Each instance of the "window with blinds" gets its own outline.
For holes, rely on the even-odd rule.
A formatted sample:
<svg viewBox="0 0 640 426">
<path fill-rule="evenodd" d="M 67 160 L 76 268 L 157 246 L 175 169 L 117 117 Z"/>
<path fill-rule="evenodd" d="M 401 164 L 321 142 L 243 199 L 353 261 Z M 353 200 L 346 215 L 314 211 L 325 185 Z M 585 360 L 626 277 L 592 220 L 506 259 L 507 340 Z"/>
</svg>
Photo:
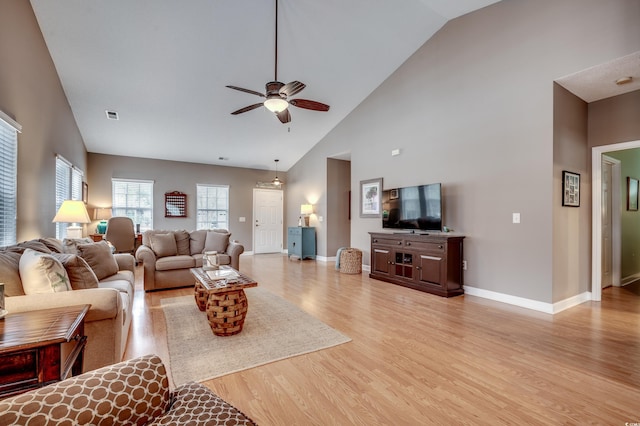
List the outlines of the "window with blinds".
<svg viewBox="0 0 640 426">
<path fill-rule="evenodd" d="M 220 228 L 229 229 L 229 224 L 228 220 L 229 212 L 229 186 L 223 186 L 197 184 L 197 229 L 211 229 Z"/>
<path fill-rule="evenodd" d="M 21 126 L 5 114 L 0 111 L 0 246 L 4 247 L 16 243 L 17 187 L 17 133 L 21 130 Z"/>
<path fill-rule="evenodd" d="M 67 160 L 59 154 L 56 158 L 56 213 L 65 200 L 81 200 L 82 196 L 82 191 L 83 171 L 75 167 Z M 65 223 L 56 223 L 56 238 L 63 239 L 66 237 L 66 229 L 71 224 Z"/>
<path fill-rule="evenodd" d="M 153 181 L 141 180 L 112 179 L 112 212 L 113 216 L 125 216 L 131 218 L 135 225 L 140 225 L 140 232 L 153 229 Z"/>
</svg>

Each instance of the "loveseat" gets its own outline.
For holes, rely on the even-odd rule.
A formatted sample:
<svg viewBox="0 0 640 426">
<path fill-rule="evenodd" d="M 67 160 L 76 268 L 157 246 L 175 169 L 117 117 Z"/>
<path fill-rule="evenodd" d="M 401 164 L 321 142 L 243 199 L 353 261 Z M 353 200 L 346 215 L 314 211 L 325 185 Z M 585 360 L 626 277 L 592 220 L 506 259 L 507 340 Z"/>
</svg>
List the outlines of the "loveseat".
<svg viewBox="0 0 640 426">
<path fill-rule="evenodd" d="M 142 234 L 142 243 L 136 251 L 136 259 L 143 263 L 144 277 L 144 289 L 147 291 L 190 286 L 194 284 L 194 279 L 189 270 L 193 268 L 202 266 L 204 252 L 217 251 L 219 264 L 228 265 L 239 271 L 239 257 L 244 251 L 244 246 L 238 242 L 230 240 L 231 233 L 224 229 L 216 229 L 214 230 L 198 230 L 189 232 L 184 230 L 171 231 L 161 230 L 148 230 Z"/>
<path fill-rule="evenodd" d="M 0 401 L 0 425 L 60 425 L 240 425 L 256 425 L 252 420 L 203 385 L 192 382 L 180 386 L 172 392 L 169 387 L 166 369 L 157 355 L 148 355 L 96 370 L 16 396 Z"/>
<path fill-rule="evenodd" d="M 111 254 L 111 250 L 106 242 L 93 243 L 90 239 L 67 240 L 61 241 L 53 238 L 26 241 L 0 250 L 0 281 L 5 287 L 5 307 L 9 314 L 34 310 L 83 304 L 91 304 L 85 320 L 85 332 L 87 336 L 83 372 L 122 361 L 132 317 L 132 305 L 134 293 L 134 257 L 129 254 Z"/>
</svg>

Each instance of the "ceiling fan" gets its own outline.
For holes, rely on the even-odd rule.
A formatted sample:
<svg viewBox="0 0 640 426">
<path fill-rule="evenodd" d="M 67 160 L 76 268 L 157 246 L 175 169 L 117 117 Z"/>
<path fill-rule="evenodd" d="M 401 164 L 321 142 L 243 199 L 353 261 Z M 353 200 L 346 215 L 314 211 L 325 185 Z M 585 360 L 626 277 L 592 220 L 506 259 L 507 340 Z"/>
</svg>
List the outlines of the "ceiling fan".
<svg viewBox="0 0 640 426">
<path fill-rule="evenodd" d="M 285 84 L 277 80 L 278 40 L 278 1 L 275 0 L 275 10 L 276 14 L 275 25 L 275 73 L 274 80 L 265 84 L 265 94 L 252 90 L 230 85 L 225 87 L 267 98 L 264 102 L 258 103 L 244 107 L 231 113 L 233 115 L 237 115 L 264 106 L 269 110 L 275 113 L 279 120 L 283 123 L 287 123 L 291 121 L 291 116 L 288 107 L 290 105 L 305 109 L 317 111 L 328 111 L 330 106 L 316 101 L 304 99 L 288 99 L 304 89 L 306 85 L 298 81 L 293 81 Z"/>
</svg>

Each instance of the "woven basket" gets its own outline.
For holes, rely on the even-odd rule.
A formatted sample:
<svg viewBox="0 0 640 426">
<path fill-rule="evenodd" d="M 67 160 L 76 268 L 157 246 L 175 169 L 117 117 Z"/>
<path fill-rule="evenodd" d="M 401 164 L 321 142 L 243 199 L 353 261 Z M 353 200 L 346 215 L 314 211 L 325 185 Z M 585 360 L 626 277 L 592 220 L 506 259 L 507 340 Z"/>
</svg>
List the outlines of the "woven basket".
<svg viewBox="0 0 640 426">
<path fill-rule="evenodd" d="M 340 254 L 340 268 L 338 272 L 348 274 L 357 274 L 361 273 L 362 259 L 362 254 L 361 250 L 353 248 L 348 248 L 342 250 Z"/>
</svg>

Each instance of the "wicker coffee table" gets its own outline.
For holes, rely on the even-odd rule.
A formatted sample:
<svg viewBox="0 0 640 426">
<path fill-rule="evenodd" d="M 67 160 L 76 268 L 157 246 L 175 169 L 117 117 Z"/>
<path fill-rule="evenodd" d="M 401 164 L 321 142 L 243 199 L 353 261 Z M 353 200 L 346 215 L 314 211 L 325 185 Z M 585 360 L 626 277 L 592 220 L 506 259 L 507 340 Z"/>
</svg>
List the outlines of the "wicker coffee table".
<svg viewBox="0 0 640 426">
<path fill-rule="evenodd" d="M 218 336 L 229 336 L 241 333 L 248 308 L 248 302 L 243 288 L 256 287 L 258 283 L 228 266 L 220 266 L 220 272 L 206 271 L 201 268 L 193 268 L 189 270 L 195 278 L 195 300 L 200 311 L 206 311 L 209 324 L 213 333 Z M 215 279 L 211 277 L 215 274 L 225 275 L 227 272 L 236 276 L 228 279 Z M 211 272 L 211 276 L 207 273 Z"/>
</svg>

